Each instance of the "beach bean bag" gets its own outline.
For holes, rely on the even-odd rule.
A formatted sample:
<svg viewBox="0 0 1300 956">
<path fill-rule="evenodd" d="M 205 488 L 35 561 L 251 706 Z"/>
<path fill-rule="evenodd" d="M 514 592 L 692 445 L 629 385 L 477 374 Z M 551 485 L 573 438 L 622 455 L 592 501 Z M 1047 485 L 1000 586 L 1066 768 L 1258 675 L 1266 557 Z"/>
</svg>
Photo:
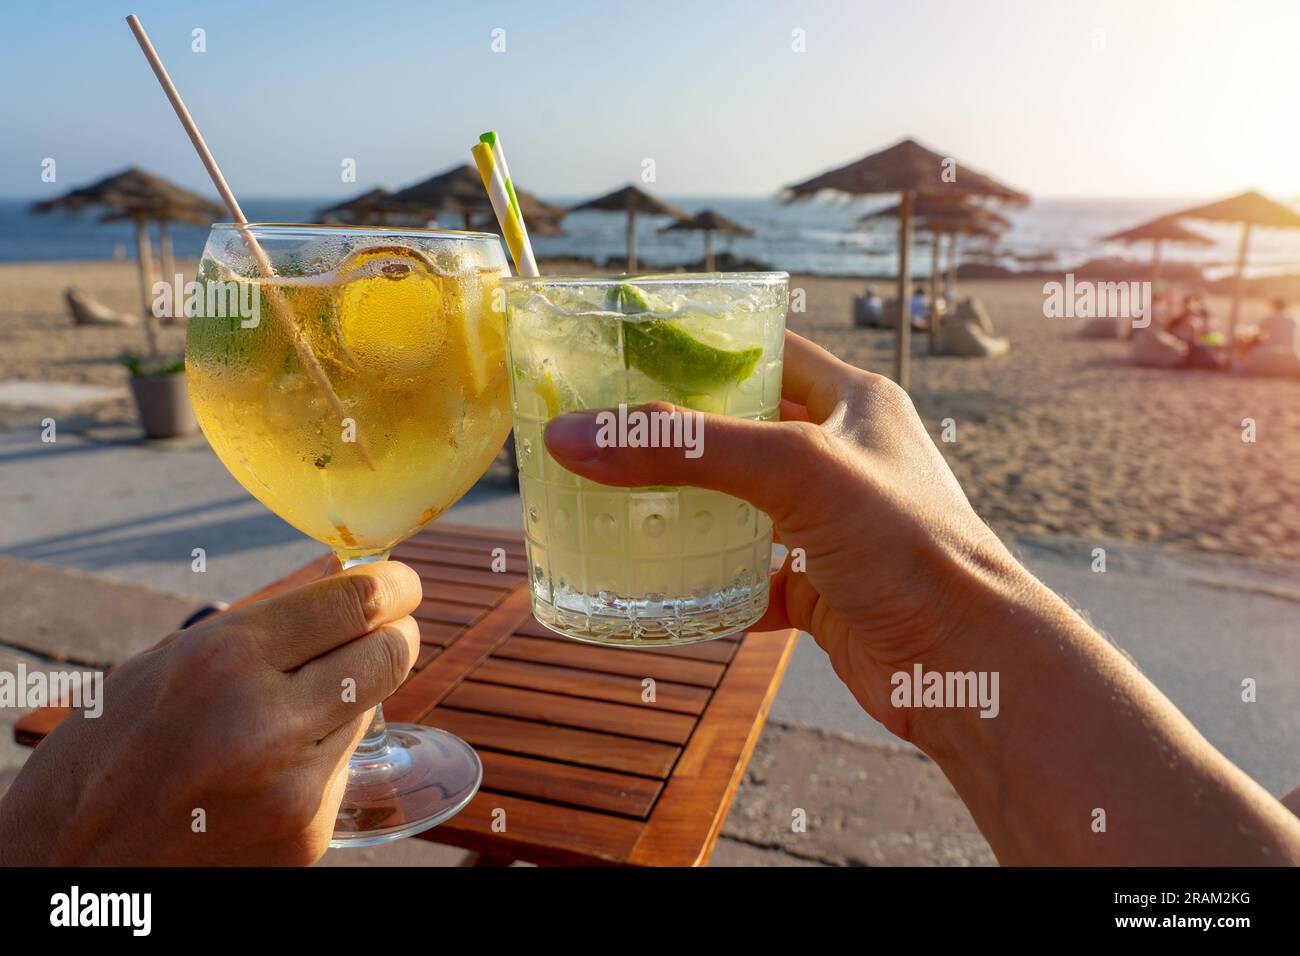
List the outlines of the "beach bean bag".
<svg viewBox="0 0 1300 956">
<path fill-rule="evenodd" d="M 883 316 L 874 316 L 867 308 L 865 296 L 853 296 L 853 325 L 858 328 L 870 328 L 883 326 Z"/>
<path fill-rule="evenodd" d="M 1092 339 L 1113 339 L 1121 337 L 1119 333 L 1119 324 L 1115 318 L 1094 318 L 1086 321 L 1079 329 L 1078 333 L 1081 338 Z"/>
<path fill-rule="evenodd" d="M 874 327 L 894 329 L 898 328 L 898 320 L 899 312 L 897 298 L 884 299 L 882 310 L 882 318 Z"/>
<path fill-rule="evenodd" d="M 951 317 L 940 326 L 938 349 L 939 354 L 966 357 L 997 357 L 1006 354 L 1009 350 L 1009 339 L 988 334 L 979 324 Z"/>
<path fill-rule="evenodd" d="M 994 336 L 995 332 L 992 320 L 981 301 L 973 298 L 967 298 L 960 301 L 951 314 L 943 319 L 941 326 L 951 323 L 960 323 L 976 327 L 988 336 Z"/>
<path fill-rule="evenodd" d="M 65 301 L 75 325 L 106 326 L 132 326 L 138 324 L 138 320 L 135 316 L 114 311 L 77 287 L 68 287 L 64 293 Z"/>
<path fill-rule="evenodd" d="M 1185 361 L 1188 351 L 1187 344 L 1161 329 L 1153 325 L 1144 329 L 1134 330 L 1132 360 L 1134 364 L 1144 367 L 1169 369 L 1181 367 Z"/>
<path fill-rule="evenodd" d="M 1267 377 L 1300 377 L 1300 356 L 1294 348 L 1283 345 L 1262 345 L 1254 348 L 1246 355 L 1241 364 L 1241 373 L 1248 376 Z"/>
</svg>

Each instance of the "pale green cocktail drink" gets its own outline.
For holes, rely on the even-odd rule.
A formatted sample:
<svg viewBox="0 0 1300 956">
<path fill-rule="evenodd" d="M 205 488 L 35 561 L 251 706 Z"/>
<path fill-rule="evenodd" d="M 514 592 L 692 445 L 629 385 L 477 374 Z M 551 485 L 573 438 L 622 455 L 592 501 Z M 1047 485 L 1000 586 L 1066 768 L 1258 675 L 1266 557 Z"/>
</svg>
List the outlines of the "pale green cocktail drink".
<svg viewBox="0 0 1300 956">
<path fill-rule="evenodd" d="M 636 407 L 659 399 L 696 411 L 753 419 L 778 419 L 788 278 L 783 272 L 603 278 L 517 278 L 505 280 L 515 435 L 534 614 L 544 625 L 566 636 L 599 643 L 640 646 L 692 643 L 735 633 L 759 618 L 767 607 L 772 537 L 770 518 L 742 500 L 714 491 L 685 487 L 616 488 L 584 480 L 560 466 L 547 451 L 542 435 L 547 420 L 565 412 L 601 409 L 629 409 L 617 433 L 622 443 L 655 440 L 637 431 Z M 680 418 L 672 431 L 673 453 L 709 456 L 707 427 Z"/>
</svg>

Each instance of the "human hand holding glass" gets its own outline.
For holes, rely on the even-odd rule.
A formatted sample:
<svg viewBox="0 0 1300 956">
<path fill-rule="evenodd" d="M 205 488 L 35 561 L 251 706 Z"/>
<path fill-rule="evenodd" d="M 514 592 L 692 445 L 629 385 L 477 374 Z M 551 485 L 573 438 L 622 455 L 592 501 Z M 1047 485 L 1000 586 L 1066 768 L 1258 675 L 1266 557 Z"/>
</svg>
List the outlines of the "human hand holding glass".
<svg viewBox="0 0 1300 956">
<path fill-rule="evenodd" d="M 491 308 L 492 293 L 507 269 L 497 238 L 484 234 L 318 226 L 221 224 L 213 228 L 199 269 L 204 305 L 190 320 L 185 354 L 190 393 L 202 430 L 220 459 L 247 490 L 288 523 L 332 548 L 344 567 L 385 559 L 396 544 L 441 514 L 475 482 L 496 454 L 510 428 L 503 317 Z M 332 845 L 367 845 L 417 833 L 452 815 L 469 801 L 481 781 L 481 765 L 470 747 L 450 734 L 419 725 L 388 726 L 380 709 L 353 757 Z M 271 276 L 250 252 L 255 244 L 270 259 Z M 256 315 L 242 315 L 230 303 L 252 303 Z"/>
</svg>

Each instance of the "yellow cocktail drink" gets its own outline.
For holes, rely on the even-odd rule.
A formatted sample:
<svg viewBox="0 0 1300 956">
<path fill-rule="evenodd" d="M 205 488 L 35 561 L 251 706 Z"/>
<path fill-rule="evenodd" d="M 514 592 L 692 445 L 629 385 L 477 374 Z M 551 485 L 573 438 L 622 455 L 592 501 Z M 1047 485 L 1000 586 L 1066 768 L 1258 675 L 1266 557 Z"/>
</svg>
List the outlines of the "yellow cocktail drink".
<svg viewBox="0 0 1300 956">
<path fill-rule="evenodd" d="M 186 365 L 191 397 L 205 436 L 231 473 L 273 512 L 346 559 L 384 553 L 449 507 L 480 476 L 499 449 L 511 424 L 502 314 L 490 307 L 505 267 L 487 255 L 430 256 L 418 249 L 389 243 L 355 247 L 330 268 L 313 274 L 221 280 L 217 262 L 205 256 L 203 280 L 249 282 L 256 288 L 257 317 L 206 315 L 190 317 Z M 275 310 L 284 311 L 322 367 L 345 414 L 340 418 L 303 363 Z"/>
</svg>

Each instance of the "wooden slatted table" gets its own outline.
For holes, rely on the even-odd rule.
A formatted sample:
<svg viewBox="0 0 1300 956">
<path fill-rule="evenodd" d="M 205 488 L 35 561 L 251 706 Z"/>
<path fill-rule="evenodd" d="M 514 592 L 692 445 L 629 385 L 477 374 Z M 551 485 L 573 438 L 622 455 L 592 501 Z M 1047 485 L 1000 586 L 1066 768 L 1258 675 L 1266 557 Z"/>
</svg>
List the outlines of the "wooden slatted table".
<svg viewBox="0 0 1300 956">
<path fill-rule="evenodd" d="M 464 811 L 422 837 L 472 850 L 486 863 L 520 859 L 541 864 L 702 865 L 707 862 L 795 644 L 797 631 L 754 633 L 684 647 L 641 650 L 601 647 L 568 640 L 546 630 L 531 614 L 522 534 L 483 527 L 438 523 L 403 543 L 392 556 L 414 567 L 424 583 L 424 599 L 416 613 L 423 647 L 411 676 L 384 705 L 388 721 L 426 723 L 449 730 L 473 744 L 484 764 L 483 788 Z M 324 575 L 335 563 L 326 555 L 242 600 L 241 604 L 268 597 Z M 20 743 L 35 745 L 67 712 L 49 707 L 21 718 L 14 734 Z M 505 549 L 506 571 L 491 571 L 495 548 Z M 654 680 L 654 701 L 643 701 L 645 679 Z"/>
</svg>

